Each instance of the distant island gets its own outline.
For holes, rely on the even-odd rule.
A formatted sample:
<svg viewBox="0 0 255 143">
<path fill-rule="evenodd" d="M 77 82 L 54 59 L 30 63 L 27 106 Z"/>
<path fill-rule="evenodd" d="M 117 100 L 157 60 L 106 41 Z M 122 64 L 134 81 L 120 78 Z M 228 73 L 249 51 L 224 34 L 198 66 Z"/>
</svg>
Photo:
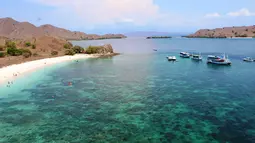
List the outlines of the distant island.
<svg viewBox="0 0 255 143">
<path fill-rule="evenodd" d="M 146 37 L 146 39 L 168 39 L 173 37 L 170 36 L 149 36 L 151 37 Z"/>
<path fill-rule="evenodd" d="M 1 36 L 14 39 L 24 39 L 31 38 L 35 37 L 35 38 L 39 37 L 46 36 L 56 37 L 68 40 L 92 40 L 111 39 L 117 39 L 126 38 L 126 36 L 122 34 L 107 34 L 103 35 L 91 34 L 87 34 L 83 32 L 66 30 L 66 29 L 56 27 L 52 25 L 48 24 L 42 25 L 38 27 L 28 22 L 19 22 L 11 18 L 0 18 L 0 36 Z"/>
<path fill-rule="evenodd" d="M 187 36 L 183 36 L 181 37 L 192 38 L 249 38 L 255 38 L 255 25 L 251 26 L 246 26 L 238 27 L 232 26 L 234 27 L 228 27 L 212 29 L 203 29 L 199 30 L 195 33 Z"/>
</svg>

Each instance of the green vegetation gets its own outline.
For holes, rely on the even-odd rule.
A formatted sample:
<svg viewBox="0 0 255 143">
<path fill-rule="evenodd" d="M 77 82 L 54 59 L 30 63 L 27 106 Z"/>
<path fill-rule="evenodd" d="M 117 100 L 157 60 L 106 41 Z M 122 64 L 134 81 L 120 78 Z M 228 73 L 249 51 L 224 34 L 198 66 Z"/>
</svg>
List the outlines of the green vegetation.
<svg viewBox="0 0 255 143">
<path fill-rule="evenodd" d="M 39 55 L 36 53 L 34 53 L 33 56 L 35 56 L 35 57 Z"/>
<path fill-rule="evenodd" d="M 7 54 L 11 56 L 18 56 L 22 55 L 22 50 L 12 47 L 8 47 L 10 48 L 7 48 Z"/>
<path fill-rule="evenodd" d="M 83 48 L 79 46 L 75 46 L 72 48 L 75 53 L 84 53 L 84 48 Z"/>
<path fill-rule="evenodd" d="M 102 37 L 94 39 L 92 38 L 82 38 L 82 40 L 99 40 L 112 39 L 121 39 L 125 37 L 121 37 L 115 36 L 117 37 L 108 37 L 110 38 L 106 37 Z"/>
<path fill-rule="evenodd" d="M 111 39 L 122 39 L 122 37 L 113 37 L 109 38 L 105 37 L 101 37 L 101 38 L 96 39 L 98 40 Z"/>
<path fill-rule="evenodd" d="M 58 55 L 58 51 L 51 51 L 51 55 L 53 56 Z"/>
<path fill-rule="evenodd" d="M 16 48 L 16 43 L 11 41 L 6 41 L 5 46 L 8 48 Z"/>
<path fill-rule="evenodd" d="M 66 49 L 70 49 L 74 46 L 70 43 L 68 43 L 64 45 L 64 48 Z"/>
<path fill-rule="evenodd" d="M 248 29 L 244 30 L 247 31 L 248 31 Z"/>
<path fill-rule="evenodd" d="M 2 45 L 0 45 L 0 51 L 5 51 L 6 49 L 6 47 Z"/>
<path fill-rule="evenodd" d="M 30 42 L 26 42 L 25 45 L 26 47 L 30 47 L 32 44 Z"/>
<path fill-rule="evenodd" d="M 0 58 L 2 58 L 6 56 L 6 53 L 4 52 L 0 52 Z"/>
<path fill-rule="evenodd" d="M 239 35 L 236 37 L 248 37 L 248 35 L 246 34 L 242 34 L 244 35 Z"/>
<path fill-rule="evenodd" d="M 84 48 L 83 48 L 79 46 L 74 46 L 73 48 L 71 43 L 67 43 L 69 44 L 65 44 L 64 47 L 64 48 L 68 50 L 65 51 L 65 55 L 75 55 L 77 53 L 84 53 Z"/>
<path fill-rule="evenodd" d="M 73 49 L 69 49 L 65 51 L 65 55 L 75 55 L 75 53 Z"/>
<path fill-rule="evenodd" d="M 32 49 L 36 49 L 36 45 L 34 43 L 32 46 Z"/>
<path fill-rule="evenodd" d="M 98 53 L 98 52 L 100 48 L 100 46 L 90 46 L 85 50 L 87 54 L 94 54 Z"/>
<path fill-rule="evenodd" d="M 255 34 L 255 31 L 252 32 Z"/>
<path fill-rule="evenodd" d="M 20 49 L 20 50 L 22 53 L 23 57 L 27 58 L 32 56 L 32 52 L 28 49 Z"/>
</svg>

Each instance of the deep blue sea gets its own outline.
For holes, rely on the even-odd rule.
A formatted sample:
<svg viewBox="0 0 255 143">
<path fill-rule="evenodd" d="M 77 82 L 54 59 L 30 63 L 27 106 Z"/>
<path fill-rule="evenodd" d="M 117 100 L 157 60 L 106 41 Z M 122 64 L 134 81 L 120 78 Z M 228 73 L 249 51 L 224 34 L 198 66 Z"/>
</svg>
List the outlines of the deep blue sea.
<svg viewBox="0 0 255 143">
<path fill-rule="evenodd" d="M 84 143 L 88 142 L 99 143 L 118 143 L 122 142 L 131 143 L 230 143 L 255 143 L 255 63 L 246 63 L 241 60 L 246 56 L 255 57 L 255 39 L 190 39 L 180 38 L 147 40 L 143 38 L 129 38 L 118 40 L 78 41 L 74 41 L 73 44 L 82 46 L 112 44 L 115 51 L 123 54 L 109 58 L 89 59 L 62 63 L 36 71 L 14 81 L 9 89 L 6 85 L 0 86 L 0 143 L 68 143 Z M 232 62 L 232 66 L 218 66 L 206 64 L 206 56 L 210 54 L 221 54 L 226 53 Z M 183 51 L 192 52 L 201 52 L 204 57 L 204 61 L 200 62 L 179 58 L 178 53 Z M 178 62 L 168 62 L 165 57 L 169 55 L 176 55 Z M 152 50 L 157 48 L 157 52 Z"/>
</svg>

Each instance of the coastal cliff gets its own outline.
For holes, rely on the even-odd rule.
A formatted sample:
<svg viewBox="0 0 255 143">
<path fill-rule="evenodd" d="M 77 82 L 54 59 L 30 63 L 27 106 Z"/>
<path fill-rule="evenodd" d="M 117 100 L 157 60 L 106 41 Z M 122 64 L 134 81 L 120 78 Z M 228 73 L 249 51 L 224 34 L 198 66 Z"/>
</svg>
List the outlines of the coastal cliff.
<svg viewBox="0 0 255 143">
<path fill-rule="evenodd" d="M 191 38 L 226 38 L 243 37 L 254 37 L 255 35 L 255 25 L 251 26 L 235 27 L 228 27 L 212 29 L 203 29 L 199 30 L 195 33 L 184 37 Z"/>
<path fill-rule="evenodd" d="M 94 40 L 107 39 L 126 38 L 126 36 L 121 34 L 109 34 L 103 35 L 91 34 L 87 34 L 83 32 L 66 30 L 66 29 L 56 27 L 52 25 L 48 24 L 37 27 L 34 25 L 28 22 L 19 22 L 11 18 L 1 18 L 0 21 L 0 36 L 2 36 L 13 39 L 25 39 L 29 38 L 47 36 L 56 37 L 68 40 Z"/>
</svg>

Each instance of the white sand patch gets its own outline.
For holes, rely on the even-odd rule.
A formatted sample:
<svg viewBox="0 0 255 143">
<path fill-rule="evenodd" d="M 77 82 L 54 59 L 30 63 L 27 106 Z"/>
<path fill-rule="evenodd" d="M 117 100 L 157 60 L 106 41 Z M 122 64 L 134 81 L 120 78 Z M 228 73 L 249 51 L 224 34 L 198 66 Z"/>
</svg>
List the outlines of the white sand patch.
<svg viewBox="0 0 255 143">
<path fill-rule="evenodd" d="M 15 65 L 11 65 L 6 67 L 0 68 L 0 84 L 11 82 L 11 81 L 16 79 L 18 77 L 30 72 L 32 72 L 38 69 L 55 64 L 67 61 L 90 58 L 97 57 L 96 55 L 78 54 L 77 54 L 73 56 L 66 56 L 51 58 L 44 59 L 27 62 Z"/>
</svg>

